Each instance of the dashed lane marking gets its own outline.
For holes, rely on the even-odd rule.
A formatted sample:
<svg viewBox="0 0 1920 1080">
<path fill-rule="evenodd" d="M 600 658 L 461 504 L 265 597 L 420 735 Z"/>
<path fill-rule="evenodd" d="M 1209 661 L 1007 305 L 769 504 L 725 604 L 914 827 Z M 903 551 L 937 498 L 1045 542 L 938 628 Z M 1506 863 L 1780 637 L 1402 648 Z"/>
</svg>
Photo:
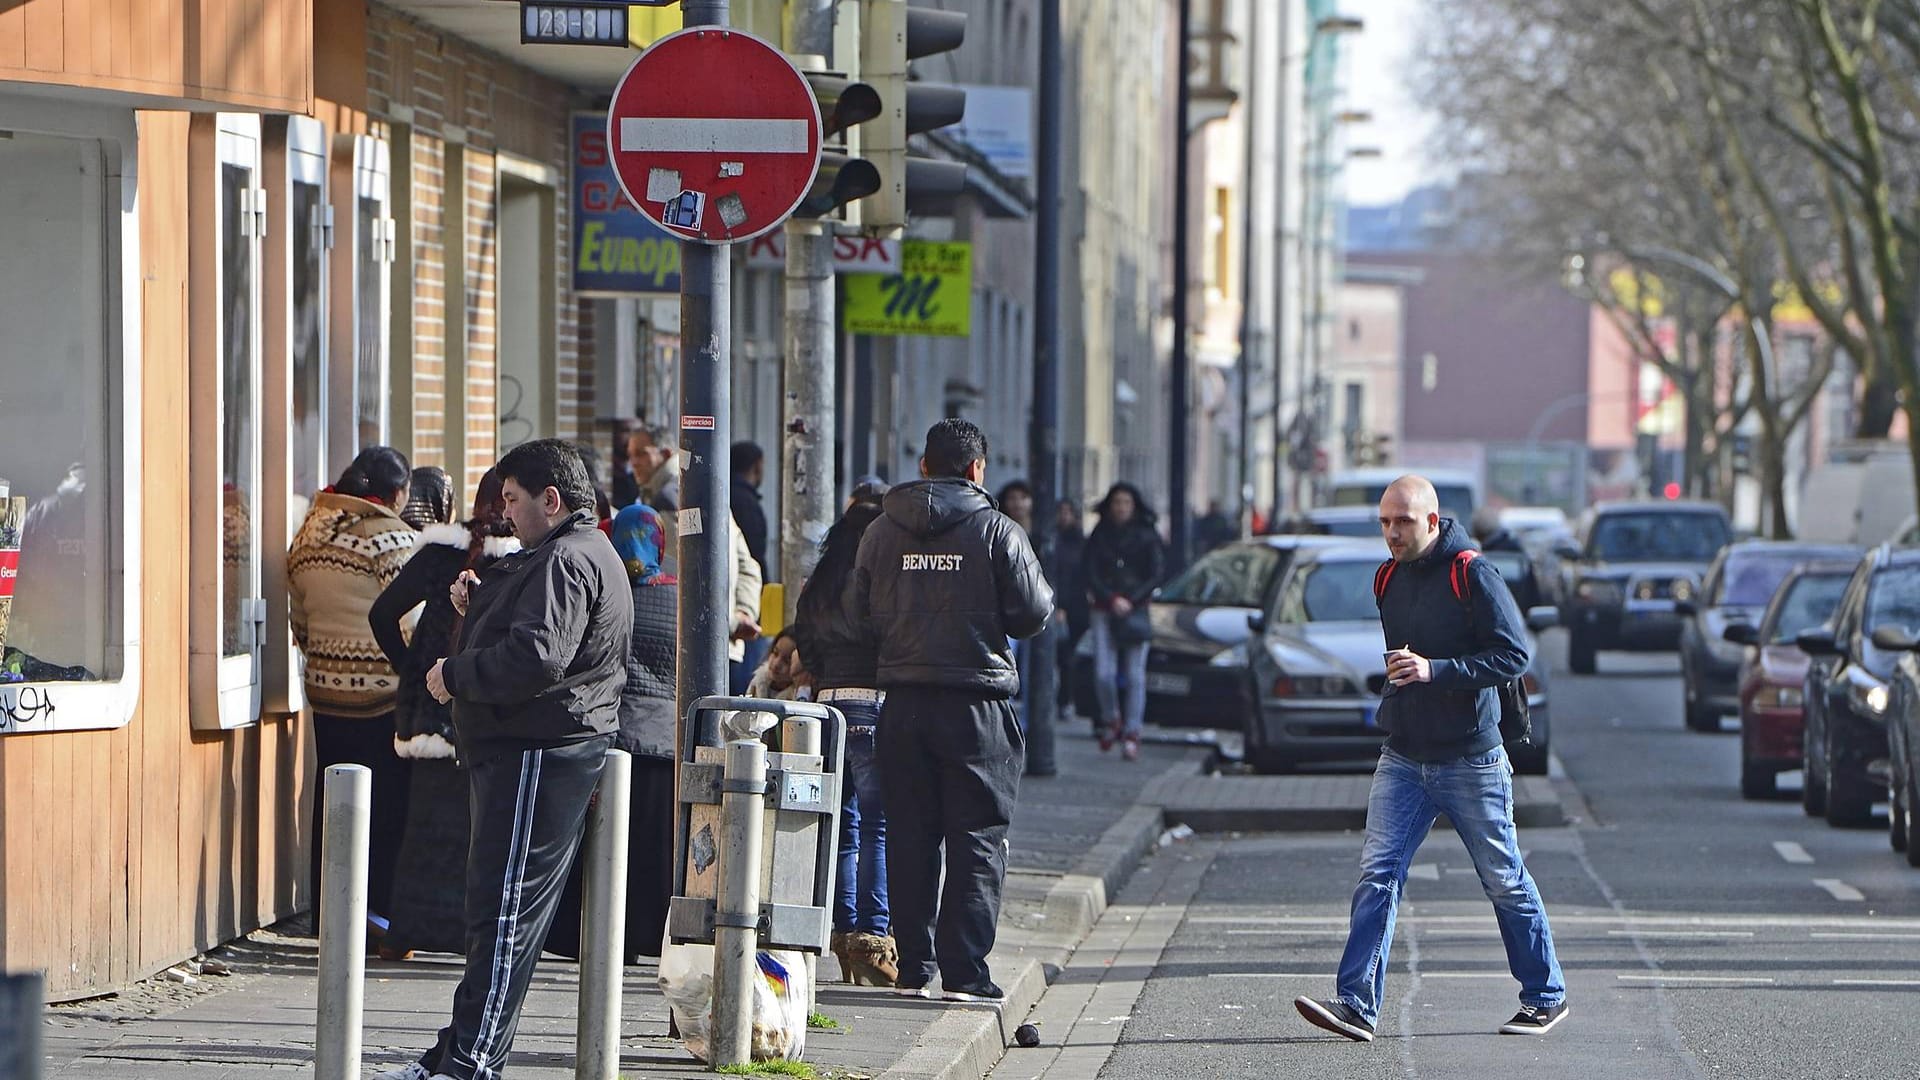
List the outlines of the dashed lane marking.
<svg viewBox="0 0 1920 1080">
<path fill-rule="evenodd" d="M 1814 879 L 1812 884 L 1826 891 L 1836 900 L 1850 902 L 1857 902 L 1864 901 L 1865 897 L 1861 891 L 1842 880 L 1830 879 Z"/>
<path fill-rule="evenodd" d="M 1920 980 L 1872 979 L 1833 979 L 1833 985 L 1838 986 L 1904 987 L 1920 987 Z"/>
<path fill-rule="evenodd" d="M 1810 932 L 1810 938 L 1814 940 L 1857 941 L 1920 941 L 1920 934 L 1819 932 Z"/>
<path fill-rule="evenodd" d="M 1815 861 L 1812 855 L 1799 843 L 1790 841 L 1775 841 L 1772 845 L 1774 849 L 1785 862 L 1792 864 L 1811 864 Z"/>
<path fill-rule="evenodd" d="M 1652 929 L 1642 930 L 1614 930 L 1606 931 L 1609 936 L 1625 937 L 1694 938 L 1736 938 L 1743 939 L 1756 937 L 1754 931 L 1707 931 Z"/>
<path fill-rule="evenodd" d="M 1711 976 L 1679 974 L 1619 974 L 1617 980 L 1628 982 L 1668 983 L 1673 982 L 1727 984 L 1746 984 L 1759 985 L 1772 984 L 1774 979 L 1767 977 Z"/>
</svg>

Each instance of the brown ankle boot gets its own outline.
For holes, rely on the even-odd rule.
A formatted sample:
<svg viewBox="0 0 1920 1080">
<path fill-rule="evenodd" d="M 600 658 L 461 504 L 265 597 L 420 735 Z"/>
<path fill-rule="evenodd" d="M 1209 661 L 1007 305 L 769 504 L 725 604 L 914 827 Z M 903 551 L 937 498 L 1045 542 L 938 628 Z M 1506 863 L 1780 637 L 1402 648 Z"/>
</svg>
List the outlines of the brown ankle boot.
<svg viewBox="0 0 1920 1080">
<path fill-rule="evenodd" d="M 891 987 L 896 984 L 898 976 L 897 955 L 891 938 L 869 933 L 853 934 L 848 946 L 850 981 L 857 985 Z"/>
<path fill-rule="evenodd" d="M 830 951 L 839 963 L 841 980 L 850 984 L 853 983 L 852 962 L 849 956 L 848 949 L 854 934 L 847 931 L 833 931 L 830 940 Z"/>
</svg>

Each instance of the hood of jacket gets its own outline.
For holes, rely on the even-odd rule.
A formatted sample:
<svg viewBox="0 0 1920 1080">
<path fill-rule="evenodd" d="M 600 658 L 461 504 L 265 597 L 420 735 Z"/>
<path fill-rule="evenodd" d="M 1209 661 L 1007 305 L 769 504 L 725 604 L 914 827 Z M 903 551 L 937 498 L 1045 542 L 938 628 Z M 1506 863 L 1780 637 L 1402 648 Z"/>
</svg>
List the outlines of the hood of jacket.
<svg viewBox="0 0 1920 1080">
<path fill-rule="evenodd" d="M 1423 571 L 1436 566 L 1446 567 L 1454 557 L 1462 552 L 1475 549 L 1475 545 L 1465 529 L 1461 527 L 1455 519 L 1442 517 L 1437 537 L 1430 549 L 1412 564 Z"/>
<path fill-rule="evenodd" d="M 890 490 L 883 500 L 883 510 L 887 516 L 916 537 L 925 538 L 943 534 L 981 511 L 994 509 L 994 503 L 985 490 L 967 480 L 958 478 L 937 478 L 900 485 Z"/>
</svg>

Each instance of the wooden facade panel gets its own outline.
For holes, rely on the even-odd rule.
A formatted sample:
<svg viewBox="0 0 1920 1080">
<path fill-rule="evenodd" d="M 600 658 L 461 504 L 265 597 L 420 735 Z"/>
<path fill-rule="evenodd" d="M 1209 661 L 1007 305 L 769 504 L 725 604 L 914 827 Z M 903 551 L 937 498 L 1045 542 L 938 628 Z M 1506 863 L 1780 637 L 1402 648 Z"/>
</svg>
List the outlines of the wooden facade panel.
<svg viewBox="0 0 1920 1080">
<path fill-rule="evenodd" d="M 24 24 L 25 68 L 38 72 L 58 72 L 64 68 L 64 42 L 63 13 L 58 0 L 38 0 L 25 5 Z"/>
<path fill-rule="evenodd" d="M 26 13 L 24 7 L 0 4 L 0 68 L 24 68 L 26 64 Z"/>
</svg>

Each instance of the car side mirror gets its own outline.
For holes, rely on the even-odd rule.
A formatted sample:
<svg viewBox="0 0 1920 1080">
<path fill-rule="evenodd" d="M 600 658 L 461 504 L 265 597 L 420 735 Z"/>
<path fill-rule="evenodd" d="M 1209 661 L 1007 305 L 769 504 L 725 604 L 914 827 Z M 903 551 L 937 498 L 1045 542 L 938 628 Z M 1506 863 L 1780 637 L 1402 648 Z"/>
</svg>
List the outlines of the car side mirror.
<svg viewBox="0 0 1920 1080">
<path fill-rule="evenodd" d="M 1694 601 L 1690 600 L 1674 600 L 1674 609 L 1676 614 L 1687 617 L 1695 617 L 1700 610 Z"/>
<path fill-rule="evenodd" d="M 1895 626 L 1883 626 L 1872 632 L 1871 639 L 1876 648 L 1889 652 L 1915 651 L 1920 649 L 1920 643 L 1905 627 Z"/>
<path fill-rule="evenodd" d="M 1823 627 L 1806 630 L 1797 635 L 1795 641 L 1799 648 L 1810 656 L 1836 656 L 1840 653 L 1833 630 Z"/>
<path fill-rule="evenodd" d="M 1247 614 L 1247 627 L 1254 634 L 1262 634 L 1267 628 L 1267 618 L 1265 613 L 1256 611 Z"/>
<path fill-rule="evenodd" d="M 1724 628 L 1722 637 L 1726 641 L 1733 644 L 1747 646 L 1759 645 L 1759 629 L 1751 623 L 1737 621 L 1728 623 Z"/>
<path fill-rule="evenodd" d="M 1579 546 L 1568 543 L 1554 545 L 1552 550 L 1557 557 L 1564 560 L 1577 561 L 1581 556 L 1582 552 Z"/>
<path fill-rule="evenodd" d="M 1537 633 L 1560 626 L 1560 613 L 1558 608 L 1554 606 L 1538 606 L 1529 609 L 1526 614 L 1526 624 L 1529 630 Z"/>
</svg>

